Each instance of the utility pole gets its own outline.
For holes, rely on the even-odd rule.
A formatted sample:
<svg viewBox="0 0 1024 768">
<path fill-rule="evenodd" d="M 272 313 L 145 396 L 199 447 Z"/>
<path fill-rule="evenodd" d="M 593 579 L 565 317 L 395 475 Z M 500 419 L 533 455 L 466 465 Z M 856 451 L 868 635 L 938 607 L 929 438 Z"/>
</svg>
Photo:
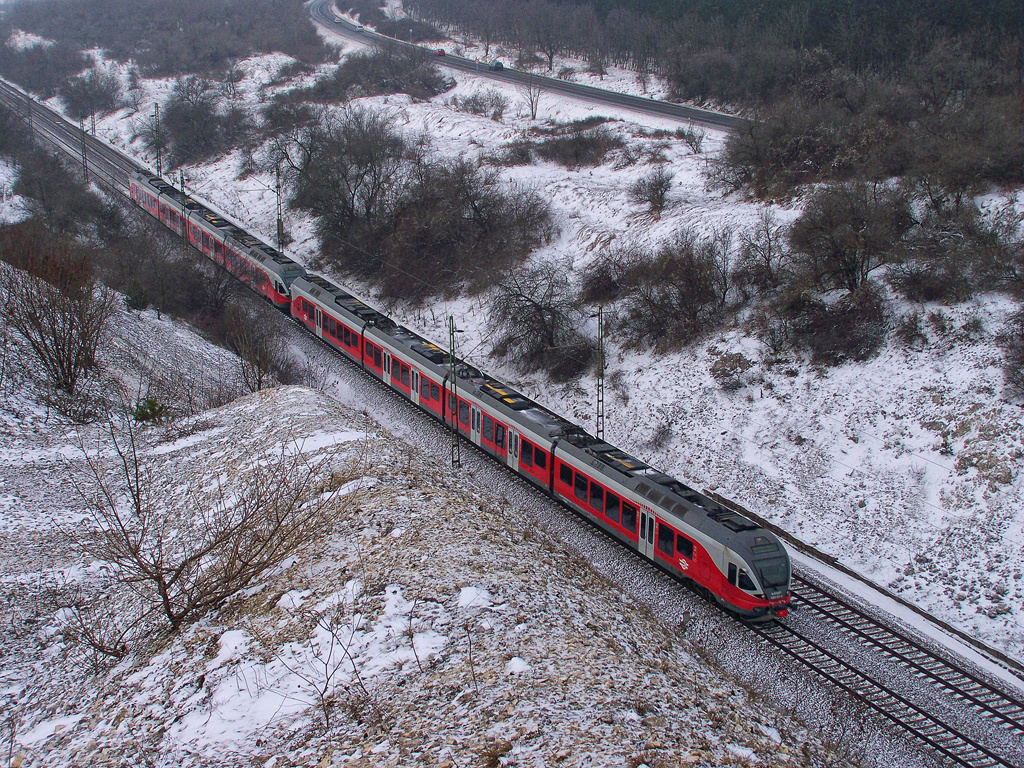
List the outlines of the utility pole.
<svg viewBox="0 0 1024 768">
<path fill-rule="evenodd" d="M 96 135 L 96 121 L 95 112 L 91 116 L 91 133 L 94 138 Z"/>
<path fill-rule="evenodd" d="M 596 437 L 600 440 L 604 440 L 605 404 L 605 383 L 604 372 L 605 368 L 604 339 L 603 305 L 599 305 L 597 314 L 598 326 L 598 355 L 596 433 Z"/>
<path fill-rule="evenodd" d="M 187 244 L 188 238 L 188 215 L 190 211 L 187 207 L 187 194 L 185 190 L 185 178 L 183 170 L 179 168 L 179 174 L 180 190 L 182 194 L 182 209 L 184 216 L 182 224 L 182 236 Z"/>
<path fill-rule="evenodd" d="M 88 184 L 89 178 L 87 160 L 87 153 L 86 134 L 84 122 L 84 119 L 80 119 L 81 158 L 84 178 L 85 183 Z"/>
<path fill-rule="evenodd" d="M 276 208 L 277 220 L 276 224 L 277 232 L 277 250 L 283 253 L 284 243 L 283 211 L 281 189 L 281 185 L 280 164 L 276 164 L 275 168 L 276 184 Z"/>
<path fill-rule="evenodd" d="M 162 133 L 160 125 L 160 108 L 159 103 L 156 103 L 154 117 L 154 134 L 156 149 L 156 171 L 158 177 L 162 177 Z"/>
<path fill-rule="evenodd" d="M 450 389 L 449 402 L 451 414 L 451 462 L 453 468 L 461 468 L 461 444 L 458 433 L 458 418 L 459 406 L 457 392 L 457 384 L 455 347 L 456 333 L 462 332 L 456 329 L 453 315 L 448 317 L 448 323 L 450 340 L 449 361 L 450 372 L 449 377 L 451 384 Z"/>
</svg>

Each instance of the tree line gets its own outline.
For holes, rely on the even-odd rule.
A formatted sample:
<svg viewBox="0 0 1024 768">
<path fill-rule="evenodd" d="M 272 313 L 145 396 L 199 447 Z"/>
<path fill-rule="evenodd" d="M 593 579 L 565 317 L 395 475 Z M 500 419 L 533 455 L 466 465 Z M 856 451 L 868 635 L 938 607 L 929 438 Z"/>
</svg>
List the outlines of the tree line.
<svg viewBox="0 0 1024 768">
<path fill-rule="evenodd" d="M 208 2 L 171 4 L 147 0 L 34 0 L 9 5 L 3 29 L 22 29 L 59 42 L 59 51 L 79 51 L 99 47 L 119 61 L 132 61 L 148 76 L 165 76 L 186 73 L 205 73 L 221 70 L 230 62 L 256 53 L 283 52 L 299 60 L 312 63 L 324 61 L 329 52 L 304 11 L 301 0 L 212 0 Z M 59 63 L 57 52 L 38 46 L 20 51 L 7 51 L 4 55 L 11 62 L 23 62 L 22 70 L 32 58 L 45 58 L 50 68 Z"/>
</svg>

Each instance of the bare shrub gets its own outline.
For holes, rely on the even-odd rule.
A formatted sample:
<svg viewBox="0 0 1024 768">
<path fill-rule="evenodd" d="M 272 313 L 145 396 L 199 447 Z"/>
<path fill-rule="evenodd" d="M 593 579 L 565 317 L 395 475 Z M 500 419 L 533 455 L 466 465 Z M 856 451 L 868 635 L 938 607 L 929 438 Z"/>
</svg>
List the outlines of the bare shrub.
<svg viewBox="0 0 1024 768">
<path fill-rule="evenodd" d="M 773 214 L 767 208 L 759 212 L 758 222 L 752 229 L 742 231 L 739 236 L 740 243 L 737 261 L 732 277 L 734 283 L 745 296 L 767 296 L 774 292 L 781 284 L 789 279 L 791 272 L 791 257 L 786 238 L 786 228 L 778 223 Z"/>
<path fill-rule="evenodd" d="M 629 189 L 629 194 L 632 200 L 639 204 L 646 204 L 651 214 L 660 214 L 664 209 L 668 201 L 668 194 L 671 188 L 674 175 L 662 165 L 658 165 L 650 174 L 637 180 Z"/>
<path fill-rule="evenodd" d="M 686 128 L 680 128 L 676 130 L 675 135 L 684 142 L 693 154 L 701 154 L 703 150 L 703 144 L 708 132 L 702 127 L 696 127 L 691 125 Z"/>
<path fill-rule="evenodd" d="M 661 352 L 680 348 L 713 327 L 723 316 L 726 310 L 729 288 L 731 232 L 722 231 L 708 238 L 686 228 L 672 241 L 653 254 L 634 252 L 624 262 L 619 282 L 623 287 L 623 315 L 618 326 L 628 346 L 635 348 L 652 348 Z"/>
<path fill-rule="evenodd" d="M 509 104 L 509 98 L 499 91 L 492 89 L 486 91 L 472 94 L 462 98 L 455 97 L 451 101 L 452 106 L 459 110 L 478 115 L 489 115 L 494 121 L 501 121 Z"/>
<path fill-rule="evenodd" d="M 180 488 L 171 490 L 158 482 L 152 469 L 143 458 L 138 440 L 142 426 L 128 419 L 122 426 L 109 421 L 100 450 L 112 452 L 113 466 L 110 472 L 101 452 L 81 446 L 89 469 L 89 480 L 75 485 L 98 532 L 95 537 L 82 541 L 86 553 L 113 566 L 114 578 L 176 630 L 220 604 L 291 553 L 324 532 L 337 511 L 334 493 L 322 493 L 323 479 L 330 474 L 330 456 L 311 461 L 298 450 L 283 450 L 254 459 L 238 473 L 233 487 L 219 487 L 208 496 Z"/>
<path fill-rule="evenodd" d="M 283 378 L 289 377 L 294 364 L 287 352 L 285 337 L 267 315 L 267 311 L 236 304 L 229 309 L 226 317 L 224 329 L 227 346 L 237 355 L 241 379 L 249 392 L 256 392 L 273 386 Z"/>
<path fill-rule="evenodd" d="M 1003 354 L 1003 369 L 1004 379 L 1008 388 L 1017 396 L 1024 395 L 1024 311 L 1018 311 L 1010 320 L 1007 328 L 1000 338 Z"/>
<path fill-rule="evenodd" d="M 902 255 L 903 239 L 914 223 L 905 194 L 880 185 L 865 183 L 849 183 L 822 188 L 811 196 L 800 218 L 794 223 L 790 233 L 790 243 L 800 258 L 800 264 L 817 286 L 825 290 L 838 289 L 855 292 L 877 268 L 899 261 Z"/>
<path fill-rule="evenodd" d="M 427 52 L 418 48 L 388 44 L 349 56 L 332 73 L 322 78 L 307 89 L 296 91 L 292 97 L 323 103 L 343 103 L 353 98 L 396 93 L 405 93 L 416 99 L 427 100 L 451 89 L 455 82 L 444 75 Z"/>
<path fill-rule="evenodd" d="M 921 316 L 919 312 L 914 311 L 900 317 L 896 325 L 895 332 L 896 337 L 905 345 L 910 348 L 915 349 L 921 348 L 928 340 L 923 328 Z"/>
<path fill-rule="evenodd" d="M 583 166 L 596 166 L 603 163 L 608 153 L 624 146 L 624 141 L 605 127 L 599 126 L 590 128 L 583 124 L 572 124 L 564 134 L 555 136 L 535 145 L 534 150 L 540 158 L 554 162 L 569 168 L 577 168 Z"/>
<path fill-rule="evenodd" d="M 138 638 L 141 623 L 138 616 L 122 615 L 110 585 L 102 583 L 86 585 L 64 582 L 51 588 L 52 603 L 58 614 L 58 625 L 62 640 L 73 664 L 82 667 L 90 674 L 100 674 L 124 658 Z"/>
<path fill-rule="evenodd" d="M 786 297 L 779 304 L 782 318 L 788 329 L 790 345 L 810 351 L 813 362 L 825 365 L 837 365 L 847 361 L 865 361 L 875 354 L 883 343 L 889 326 L 887 305 L 879 288 L 868 281 L 856 291 L 847 294 L 831 304 L 827 304 L 805 293 Z"/>
<path fill-rule="evenodd" d="M 489 321 L 494 337 L 491 354 L 507 358 L 528 370 L 547 370 L 553 380 L 562 381 L 579 377 L 589 368 L 595 353 L 593 342 L 581 334 L 578 327 L 582 319 L 581 307 L 572 290 L 563 267 L 551 262 L 531 267 L 512 270 L 498 286 L 489 309 Z"/>
<path fill-rule="evenodd" d="M 42 364 L 52 385 L 68 394 L 73 394 L 81 378 L 95 366 L 97 349 L 103 331 L 116 310 L 116 295 L 95 282 L 90 262 L 68 243 L 49 239 L 41 229 L 30 226 L 7 229 L 0 238 L 0 257 L 7 263 L 0 265 L 0 310 L 6 322 L 27 341 Z"/>
<path fill-rule="evenodd" d="M 740 389 L 745 385 L 744 374 L 753 366 L 753 362 L 740 353 L 736 352 L 723 354 L 716 358 L 710 369 L 711 375 L 725 391 L 735 391 Z"/>
<path fill-rule="evenodd" d="M 95 114 L 107 114 L 118 108 L 122 99 L 122 90 L 120 80 L 112 73 L 98 70 L 94 68 L 66 82 L 60 89 L 60 93 L 70 114 L 75 118 L 82 119 Z"/>
</svg>

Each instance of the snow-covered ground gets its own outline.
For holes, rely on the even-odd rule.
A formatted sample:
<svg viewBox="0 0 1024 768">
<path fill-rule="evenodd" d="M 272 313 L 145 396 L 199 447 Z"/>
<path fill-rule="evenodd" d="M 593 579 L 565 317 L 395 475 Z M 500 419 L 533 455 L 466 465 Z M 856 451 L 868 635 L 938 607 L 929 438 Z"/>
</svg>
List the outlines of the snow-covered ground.
<svg viewBox="0 0 1024 768">
<path fill-rule="evenodd" d="M 893 338 L 877 359 L 820 370 L 797 358 L 775 360 L 739 328 L 731 328 L 680 353 L 662 357 L 624 352 L 609 338 L 608 439 L 678 477 L 730 497 L 931 612 L 1019 658 L 1024 658 L 1024 513 L 1020 473 L 1024 444 L 1020 406 L 1002 399 L 1001 359 L 996 339 L 1012 306 L 1002 296 L 990 295 L 957 307 L 896 305 L 897 312 L 920 311 L 929 343 L 910 350 Z M 705 189 L 705 164 L 722 146 L 724 135 L 709 130 L 702 154 L 693 154 L 680 139 L 650 133 L 679 124 L 543 95 L 538 123 L 566 122 L 599 114 L 612 118 L 608 126 L 628 143 L 602 167 L 571 170 L 545 163 L 502 169 L 509 181 L 541 191 L 553 204 L 561 235 L 532 258 L 557 261 L 575 275 L 610 247 L 628 243 L 657 244 L 687 225 L 706 232 L 754 225 L 760 205 Z M 480 158 L 519 138 L 534 125 L 516 88 L 483 77 L 457 74 L 455 90 L 423 104 L 398 95 L 361 100 L 365 105 L 389 110 L 409 134 L 425 134 L 437 155 Z M 539 377 L 525 377 L 487 356 L 486 296 L 393 310 L 404 323 L 434 339 L 445 338 L 444 319 L 453 314 L 463 330 L 460 353 L 570 418 L 593 427 L 594 379 L 558 388 Z M 241 159 L 230 156 L 209 165 L 185 169 L 190 190 L 271 240 L 275 206 L 272 178 L 257 175 L 236 181 Z M 124 110 L 98 120 L 98 134 L 153 165 L 132 135 L 132 124 L 169 93 L 168 82 L 144 81 L 146 96 L 140 114 Z M 651 170 L 653 159 L 667 163 L 674 175 L 670 208 L 654 219 L 629 200 L 627 187 Z M 505 93 L 511 105 L 502 123 L 460 112 L 448 105 L 452 97 L 492 89 Z M 276 54 L 244 62 L 243 101 L 255 103 L 274 89 L 264 87 L 287 58 Z M 710 375 L 710 366 L 724 353 L 740 353 L 751 362 L 740 390 L 724 391 Z M 288 253 L 307 263 L 317 252 L 310 222 L 289 213 L 287 225 L 295 240 Z M 799 215 L 799 201 L 771 208 L 781 222 Z M 620 75 L 599 85 L 621 88 L 628 77 Z M 1008 202 L 1024 210 L 1019 194 Z"/>
<path fill-rule="evenodd" d="M 13 188 L 17 180 L 16 169 L 0 158 L 0 222 L 7 222 L 12 223 L 22 220 L 27 214 L 24 208 L 23 198 L 14 194 Z"/>
</svg>

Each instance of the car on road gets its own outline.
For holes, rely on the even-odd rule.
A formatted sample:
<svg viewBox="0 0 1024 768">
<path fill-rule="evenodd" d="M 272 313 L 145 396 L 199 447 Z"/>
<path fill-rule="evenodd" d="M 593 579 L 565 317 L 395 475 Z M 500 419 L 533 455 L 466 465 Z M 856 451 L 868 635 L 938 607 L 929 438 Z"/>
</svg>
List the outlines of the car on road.
<svg viewBox="0 0 1024 768">
<path fill-rule="evenodd" d="M 499 61 L 495 61 L 489 64 L 489 69 L 493 71 L 500 71 L 504 69 L 503 63 Z"/>
<path fill-rule="evenodd" d="M 436 56 L 445 56 L 447 52 L 443 49 L 436 49 L 434 53 L 435 53 Z"/>
</svg>

